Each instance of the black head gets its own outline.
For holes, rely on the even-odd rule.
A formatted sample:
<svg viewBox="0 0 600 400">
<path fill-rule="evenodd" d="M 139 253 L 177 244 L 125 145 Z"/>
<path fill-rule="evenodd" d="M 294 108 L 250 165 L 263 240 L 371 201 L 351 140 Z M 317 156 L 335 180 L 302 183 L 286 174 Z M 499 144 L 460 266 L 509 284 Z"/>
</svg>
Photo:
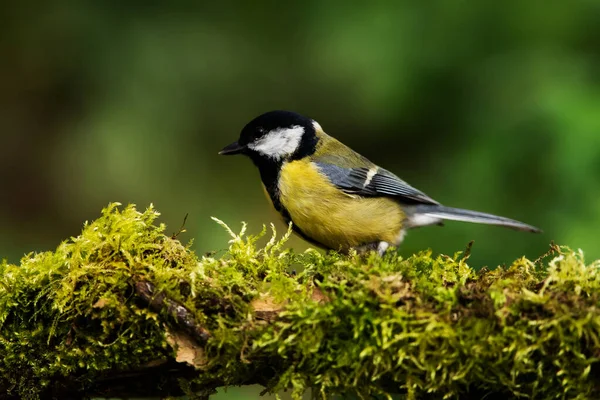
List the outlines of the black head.
<svg viewBox="0 0 600 400">
<path fill-rule="evenodd" d="M 261 159 L 277 162 L 281 162 L 292 159 L 298 159 L 313 153 L 318 140 L 316 134 L 317 123 L 311 119 L 290 111 L 272 111 L 261 115 L 249 122 L 242 130 L 239 140 L 225 147 L 219 154 L 225 155 L 242 154 L 250 156 L 255 162 Z"/>
</svg>

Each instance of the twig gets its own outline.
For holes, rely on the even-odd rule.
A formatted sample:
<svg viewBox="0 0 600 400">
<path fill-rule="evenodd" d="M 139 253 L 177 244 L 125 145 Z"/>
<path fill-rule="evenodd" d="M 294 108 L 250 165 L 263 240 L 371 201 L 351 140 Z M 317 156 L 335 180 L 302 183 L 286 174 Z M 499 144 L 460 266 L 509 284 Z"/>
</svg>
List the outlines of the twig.
<svg viewBox="0 0 600 400">
<path fill-rule="evenodd" d="M 135 282 L 135 288 L 136 294 L 146 302 L 152 310 L 159 312 L 166 311 L 175 318 L 178 326 L 184 331 L 192 337 L 200 344 L 204 344 L 211 336 L 210 332 L 199 324 L 193 315 L 188 309 L 178 302 L 169 298 L 162 292 L 157 293 L 154 284 L 143 280 Z"/>
<path fill-rule="evenodd" d="M 177 232 L 172 234 L 171 238 L 174 239 L 176 239 L 181 233 L 185 232 L 185 224 L 186 224 L 189 213 L 186 213 L 186 215 L 184 217 L 182 224 L 180 228 Z"/>
</svg>

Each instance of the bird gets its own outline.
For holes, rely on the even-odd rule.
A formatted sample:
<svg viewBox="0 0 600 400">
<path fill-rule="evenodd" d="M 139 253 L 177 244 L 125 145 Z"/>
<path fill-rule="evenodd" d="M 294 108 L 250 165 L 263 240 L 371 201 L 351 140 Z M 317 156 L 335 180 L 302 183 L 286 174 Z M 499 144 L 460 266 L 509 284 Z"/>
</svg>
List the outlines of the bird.
<svg viewBox="0 0 600 400">
<path fill-rule="evenodd" d="M 459 221 L 502 226 L 518 230 L 539 233 L 541 229 L 519 221 L 486 213 L 445 206 L 409 184 L 391 172 L 377 165 L 326 133 L 317 121 L 291 111 L 275 110 L 256 117 L 244 126 L 237 141 L 223 148 L 219 155 L 244 155 L 250 158 L 258 169 L 267 197 L 286 223 L 291 223 L 295 233 L 314 245 L 347 254 L 352 248 L 359 252 L 373 250 L 382 255 L 391 247 L 399 247 L 409 229 L 431 225 L 442 225 L 444 220 Z"/>
</svg>

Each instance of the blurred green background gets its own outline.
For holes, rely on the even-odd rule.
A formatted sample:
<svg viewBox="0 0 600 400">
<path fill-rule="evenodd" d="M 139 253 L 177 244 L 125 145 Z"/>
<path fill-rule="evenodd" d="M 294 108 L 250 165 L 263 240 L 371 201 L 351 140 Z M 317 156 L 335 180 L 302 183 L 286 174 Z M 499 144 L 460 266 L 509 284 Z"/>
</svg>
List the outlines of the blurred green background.
<svg viewBox="0 0 600 400">
<path fill-rule="evenodd" d="M 112 201 L 136 203 L 142 209 L 152 202 L 161 211 L 169 232 L 177 231 L 188 213 L 186 240 L 194 238 L 197 252 L 225 249 L 228 235 L 208 218 L 215 215 L 237 229 L 243 219 L 255 233 L 266 223 L 279 220 L 264 198 L 257 172 L 248 159 L 218 157 L 217 150 L 236 139 L 242 127 L 252 118 L 270 109 L 290 109 L 317 119 L 326 131 L 444 204 L 506 215 L 544 228 L 545 234 L 534 235 L 491 227 L 457 223 L 411 231 L 400 251 L 406 255 L 430 246 L 435 252 L 454 253 L 475 238 L 471 264 L 477 266 L 502 264 L 522 255 L 535 258 L 544 252 L 551 240 L 586 251 L 588 259 L 600 257 L 597 234 L 600 221 L 600 5 L 598 1 L 502 2 L 433 1 L 429 2 L 369 2 L 328 1 L 279 2 L 37 1 L 2 1 L 0 84 L 0 256 L 16 263 L 25 252 L 53 249 L 61 240 L 78 233 L 83 222 L 98 217 L 100 209 Z M 300 251 L 307 246 L 298 238 L 289 243 Z"/>
<path fill-rule="evenodd" d="M 498 265 L 523 255 L 535 258 L 546 250 L 550 240 L 583 249 L 590 259 L 600 257 L 597 234 L 600 216 L 600 5 L 597 1 L 547 2 L 376 2 L 368 3 L 304 1 L 296 3 L 278 2 L 38 1 L 2 2 L 0 85 L 0 184 L 0 255 L 15 263 L 27 251 L 52 249 L 63 239 L 78 233 L 83 222 L 98 217 L 100 209 L 112 201 L 136 203 L 142 209 L 152 202 L 161 211 L 170 231 L 177 231 L 188 212 L 186 239 L 195 238 L 198 253 L 226 248 L 227 234 L 208 218 L 215 215 L 235 227 L 244 219 L 255 233 L 266 223 L 279 220 L 264 198 L 258 174 L 248 159 L 219 157 L 217 151 L 237 138 L 240 130 L 252 118 L 270 109 L 290 109 L 317 119 L 326 131 L 444 204 L 506 215 L 544 228 L 544 235 L 532 235 L 499 228 L 448 222 L 444 228 L 432 227 L 411 231 L 400 251 L 406 255 L 427 247 L 446 254 L 462 249 L 474 238 L 472 265 Z M 298 238 L 290 243 L 301 251 L 306 245 Z"/>
</svg>

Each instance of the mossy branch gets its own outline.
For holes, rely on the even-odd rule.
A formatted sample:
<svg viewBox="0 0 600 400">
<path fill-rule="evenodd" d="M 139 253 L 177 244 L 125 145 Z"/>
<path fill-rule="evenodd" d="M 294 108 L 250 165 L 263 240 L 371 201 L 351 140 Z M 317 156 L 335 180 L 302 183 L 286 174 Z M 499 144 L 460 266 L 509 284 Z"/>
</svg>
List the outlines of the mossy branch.
<svg viewBox="0 0 600 400">
<path fill-rule="evenodd" d="M 275 233 L 265 247 L 257 247 L 258 236 L 237 234 L 219 220 L 231 236 L 229 251 L 221 257 L 199 257 L 173 237 L 164 234 L 165 226 L 154 224 L 158 214 L 152 207 L 140 213 L 132 205 L 122 209 L 111 203 L 97 220 L 84 226 L 82 234 L 63 243 L 53 252 L 26 255 L 18 266 L 3 262 L 0 266 L 0 398 L 72 398 L 186 394 L 206 398 L 217 386 L 259 383 L 269 392 L 291 389 L 295 399 L 309 388 L 315 397 L 328 398 L 336 394 L 366 396 L 397 394 L 408 399 L 476 398 L 500 395 L 506 398 L 600 398 L 600 262 L 585 264 L 582 253 L 554 246 L 546 256 L 533 262 L 521 257 L 508 268 L 474 271 L 463 254 L 433 257 L 428 251 L 403 259 L 395 254 L 358 256 L 323 255 L 313 249 L 299 255 L 281 248 L 286 237 L 277 241 Z"/>
</svg>

